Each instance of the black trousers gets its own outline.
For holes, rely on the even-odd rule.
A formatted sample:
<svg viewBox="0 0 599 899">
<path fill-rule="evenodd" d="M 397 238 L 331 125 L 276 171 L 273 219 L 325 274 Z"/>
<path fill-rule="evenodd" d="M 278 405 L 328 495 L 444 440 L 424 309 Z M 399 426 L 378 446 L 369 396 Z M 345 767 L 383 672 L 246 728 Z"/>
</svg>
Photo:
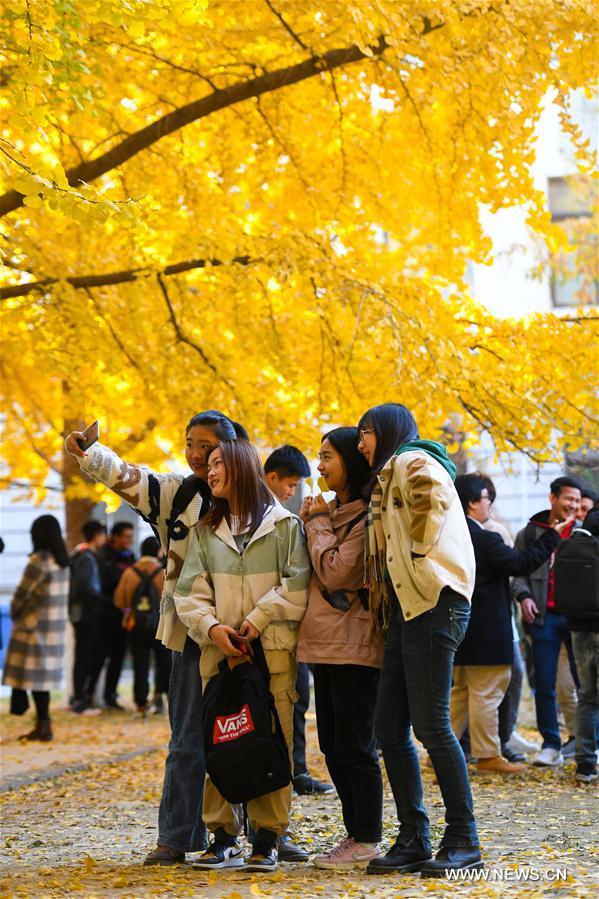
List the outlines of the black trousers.
<svg viewBox="0 0 599 899">
<path fill-rule="evenodd" d="M 341 801 L 344 822 L 348 835 L 358 842 L 369 843 L 379 842 L 382 834 L 383 783 L 374 735 L 374 719 L 379 673 L 378 669 L 356 665 L 333 665 L 315 664 L 313 669 L 318 736 L 320 748 L 324 755 L 328 769 Z"/>
<path fill-rule="evenodd" d="M 92 667 L 89 688 L 90 698 L 94 694 L 97 682 L 106 660 L 108 659 L 104 688 L 104 701 L 108 703 L 115 703 L 117 694 L 117 689 L 127 648 L 127 632 L 122 626 L 120 615 L 98 620 L 95 634 Z"/>
<path fill-rule="evenodd" d="M 307 773 L 305 728 L 306 724 L 305 716 L 309 706 L 310 696 L 309 673 L 309 667 L 307 663 L 298 663 L 297 670 L 296 689 L 298 699 L 294 706 L 293 721 L 293 777 Z"/>
<path fill-rule="evenodd" d="M 85 701 L 89 696 L 89 683 L 92 675 L 94 656 L 94 647 L 96 628 L 96 622 L 82 622 L 74 625 L 75 642 L 74 653 L 73 682 L 73 692 L 75 701 Z"/>
<path fill-rule="evenodd" d="M 134 678 L 134 701 L 138 708 L 144 708 L 147 702 L 149 691 L 150 656 L 154 656 L 154 670 L 155 694 L 168 693 L 172 653 L 150 632 L 139 632 L 133 629 L 130 633 L 130 646 L 133 660 Z"/>
</svg>

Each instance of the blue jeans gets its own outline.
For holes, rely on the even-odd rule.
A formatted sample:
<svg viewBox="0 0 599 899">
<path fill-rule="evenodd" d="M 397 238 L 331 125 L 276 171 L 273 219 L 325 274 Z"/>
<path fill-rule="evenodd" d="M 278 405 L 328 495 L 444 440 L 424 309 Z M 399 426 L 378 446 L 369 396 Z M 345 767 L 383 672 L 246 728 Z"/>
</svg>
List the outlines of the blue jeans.
<svg viewBox="0 0 599 899">
<path fill-rule="evenodd" d="M 584 632 L 574 631 L 572 635 L 572 643 L 580 685 L 576 713 L 576 763 L 581 764 L 596 766 L 597 732 L 599 725 L 599 633 Z"/>
<path fill-rule="evenodd" d="M 171 733 L 158 820 L 158 844 L 184 852 L 195 852 L 206 848 L 206 830 L 202 818 L 202 807 L 205 773 L 205 761 L 201 721 L 202 703 L 202 686 L 199 668 L 200 651 L 196 642 L 187 637 L 182 654 L 173 651 L 169 691 L 169 714 Z"/>
<path fill-rule="evenodd" d="M 416 843 L 430 850 L 430 822 L 424 805 L 420 766 L 410 727 L 429 753 L 436 773 L 446 809 L 446 827 L 441 847 L 464 847 L 479 846 L 465 757 L 451 727 L 449 713 L 449 701 L 455 652 L 463 639 L 470 619 L 470 606 L 466 599 L 445 587 L 435 608 L 409 621 L 405 621 L 396 598 L 392 597 L 393 613 L 386 641 L 375 715 L 375 734 L 381 746 L 387 773 L 395 801 L 400 828 L 398 840 L 401 846 Z"/>
<path fill-rule="evenodd" d="M 537 727 L 543 738 L 543 748 L 552 748 L 558 750 L 562 747 L 558 723 L 556 699 L 556 686 L 558 662 L 562 643 L 565 643 L 571 653 L 570 634 L 565 616 L 548 609 L 542 625 L 532 624 L 530 629 L 532 644 L 535 678 L 535 700 Z"/>
</svg>

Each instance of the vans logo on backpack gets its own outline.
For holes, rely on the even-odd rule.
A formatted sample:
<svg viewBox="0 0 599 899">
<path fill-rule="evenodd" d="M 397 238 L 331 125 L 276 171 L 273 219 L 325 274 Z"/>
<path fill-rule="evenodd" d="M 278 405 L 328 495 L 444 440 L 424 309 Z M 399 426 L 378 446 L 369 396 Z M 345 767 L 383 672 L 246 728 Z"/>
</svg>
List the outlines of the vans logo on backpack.
<svg viewBox="0 0 599 899">
<path fill-rule="evenodd" d="M 237 739 L 243 735 L 254 730 L 254 724 L 248 704 L 245 704 L 239 713 L 233 715 L 216 717 L 213 730 L 213 744 L 226 742 Z"/>
</svg>

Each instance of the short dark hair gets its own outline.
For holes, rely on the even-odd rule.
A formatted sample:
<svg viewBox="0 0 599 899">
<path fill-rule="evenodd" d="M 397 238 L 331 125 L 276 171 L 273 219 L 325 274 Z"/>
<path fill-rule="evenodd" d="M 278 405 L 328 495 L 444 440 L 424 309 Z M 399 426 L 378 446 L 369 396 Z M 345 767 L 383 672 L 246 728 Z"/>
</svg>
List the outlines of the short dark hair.
<svg viewBox="0 0 599 899">
<path fill-rule="evenodd" d="M 378 474 L 385 464 L 400 446 L 412 440 L 419 438 L 418 428 L 413 415 L 405 406 L 397 403 L 385 403 L 377 406 L 372 407 L 363 414 L 358 425 L 358 431 L 368 428 L 373 430 L 376 436 L 376 447 L 369 484 L 369 488 L 373 489 Z"/>
<path fill-rule="evenodd" d="M 357 448 L 358 438 L 358 429 L 354 427 L 339 427 L 323 435 L 322 442 L 327 439 L 342 458 L 346 474 L 349 493 L 349 501 L 356 500 L 364 495 L 365 488 L 370 478 L 370 469 L 366 460 Z"/>
<path fill-rule="evenodd" d="M 468 513 L 468 504 L 480 501 L 483 489 L 488 489 L 488 479 L 477 473 L 457 475 L 455 482 L 455 488 L 458 494 L 464 512 Z"/>
<path fill-rule="evenodd" d="M 186 435 L 192 427 L 199 426 L 209 427 L 214 433 L 217 438 L 230 440 L 241 439 L 249 441 L 249 436 L 245 428 L 240 424 L 230 419 L 223 413 L 217 410 L 207 410 L 193 416 L 188 423 L 186 429 Z"/>
<path fill-rule="evenodd" d="M 297 448 L 291 445 L 284 445 L 274 450 L 267 459 L 264 465 L 265 475 L 275 471 L 279 478 L 292 477 L 310 477 L 311 470 L 306 456 Z"/>
<path fill-rule="evenodd" d="M 586 498 L 591 499 L 594 505 L 596 505 L 599 498 L 598 494 L 596 492 L 585 486 L 581 485 L 581 494 L 582 498 Z"/>
<path fill-rule="evenodd" d="M 140 548 L 142 556 L 147 556 L 158 557 L 161 547 L 159 540 L 154 536 L 147 536 L 141 544 Z"/>
<path fill-rule="evenodd" d="M 106 533 L 106 527 L 102 522 L 92 519 L 83 524 L 82 528 L 82 532 L 85 539 L 88 542 L 92 541 L 99 533 Z"/>
<path fill-rule="evenodd" d="M 485 480 L 487 488 L 489 499 L 491 500 L 491 504 L 495 502 L 497 494 L 496 489 L 494 483 L 491 478 L 483 473 L 475 472 L 478 474 Z"/>
<path fill-rule="evenodd" d="M 129 521 L 121 520 L 114 523 L 111 529 L 111 536 L 119 536 L 127 530 L 129 529 L 133 530 L 134 528 L 133 524 Z"/>
<path fill-rule="evenodd" d="M 559 498 L 561 491 L 565 488 L 574 488 L 582 491 L 581 484 L 573 478 L 566 476 L 562 476 L 553 480 L 550 485 L 550 493 Z"/>
<path fill-rule="evenodd" d="M 593 536 L 599 536 L 599 509 L 595 508 L 591 508 L 587 513 L 581 526 L 592 533 Z"/>
</svg>

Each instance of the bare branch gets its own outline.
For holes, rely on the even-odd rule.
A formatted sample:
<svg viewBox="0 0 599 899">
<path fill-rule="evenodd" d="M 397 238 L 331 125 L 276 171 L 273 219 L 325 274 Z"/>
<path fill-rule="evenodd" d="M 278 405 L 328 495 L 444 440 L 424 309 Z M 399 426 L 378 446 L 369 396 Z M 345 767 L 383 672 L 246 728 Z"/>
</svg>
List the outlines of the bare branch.
<svg viewBox="0 0 599 899">
<path fill-rule="evenodd" d="M 50 287 L 60 281 L 64 281 L 77 289 L 88 289 L 94 287 L 107 286 L 134 281 L 151 273 L 147 267 L 136 268 L 107 273 L 63 278 L 50 278 L 32 282 L 0 288 L 0 299 L 6 299 L 15 297 L 24 296 L 34 291 L 44 292 Z M 192 259 L 169 265 L 162 270 L 159 274 L 167 276 L 177 275 L 190 270 L 207 267 L 207 265 L 216 266 L 229 265 L 222 260 L 216 259 Z M 248 265 L 260 261 L 247 256 L 237 256 L 232 259 L 230 264 Z"/>
</svg>

